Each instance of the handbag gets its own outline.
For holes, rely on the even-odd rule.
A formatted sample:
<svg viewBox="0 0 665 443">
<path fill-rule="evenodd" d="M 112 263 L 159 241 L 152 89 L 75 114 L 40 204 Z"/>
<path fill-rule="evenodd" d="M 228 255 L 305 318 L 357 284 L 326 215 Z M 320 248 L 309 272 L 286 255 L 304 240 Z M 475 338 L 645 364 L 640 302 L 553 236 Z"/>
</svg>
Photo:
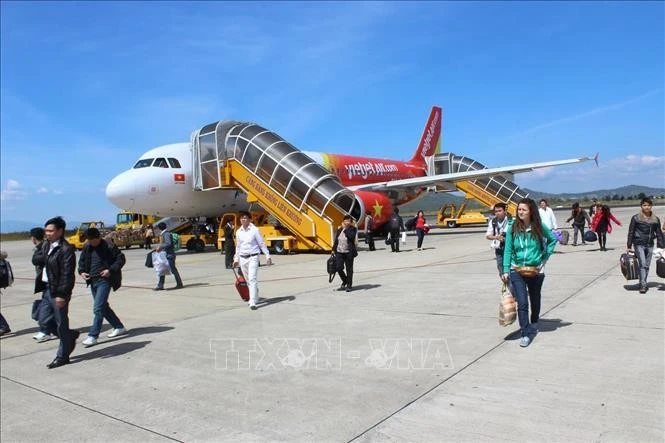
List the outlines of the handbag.
<svg viewBox="0 0 665 443">
<path fill-rule="evenodd" d="M 333 280 L 337 272 L 336 265 L 336 258 L 334 254 L 332 254 L 328 259 L 326 264 L 327 268 L 327 272 L 329 276 L 329 282 L 330 284 Z"/>
<path fill-rule="evenodd" d="M 151 268 L 153 267 L 152 251 L 150 252 L 148 252 L 146 257 L 145 264 L 146 267 Z"/>
<path fill-rule="evenodd" d="M 536 266 L 519 266 L 514 268 L 517 273 L 521 276 L 525 278 L 532 278 L 537 277 L 540 271 L 538 267 Z"/>
<path fill-rule="evenodd" d="M 502 326 L 507 326 L 515 322 L 517 314 L 517 304 L 515 299 L 511 292 L 507 288 L 506 282 L 504 283 L 502 288 L 501 299 L 499 307 L 499 324 Z"/>
</svg>

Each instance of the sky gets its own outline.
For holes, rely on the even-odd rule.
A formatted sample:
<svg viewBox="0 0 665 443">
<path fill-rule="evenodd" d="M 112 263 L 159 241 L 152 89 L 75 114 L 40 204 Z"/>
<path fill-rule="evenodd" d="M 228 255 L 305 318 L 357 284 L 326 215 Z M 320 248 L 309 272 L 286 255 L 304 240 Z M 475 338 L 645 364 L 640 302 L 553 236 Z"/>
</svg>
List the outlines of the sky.
<svg viewBox="0 0 665 443">
<path fill-rule="evenodd" d="M 44 2 L 2 1 L 0 51 L 0 178 L 1 200 L 0 225 L 13 219 L 40 223 L 57 214 L 76 221 L 99 219 L 112 223 L 118 210 L 104 197 L 105 186 L 114 176 L 131 167 L 143 152 L 160 145 L 188 141 L 192 131 L 220 119 L 251 120 L 272 130 L 302 150 L 348 153 L 406 160 L 412 156 L 433 104 L 443 107 L 443 151 L 466 155 L 490 167 L 599 155 L 599 168 L 591 162 L 516 175 L 518 185 L 542 192 L 581 192 L 633 184 L 665 188 L 665 8 L 662 2 L 110 2 Z"/>
</svg>

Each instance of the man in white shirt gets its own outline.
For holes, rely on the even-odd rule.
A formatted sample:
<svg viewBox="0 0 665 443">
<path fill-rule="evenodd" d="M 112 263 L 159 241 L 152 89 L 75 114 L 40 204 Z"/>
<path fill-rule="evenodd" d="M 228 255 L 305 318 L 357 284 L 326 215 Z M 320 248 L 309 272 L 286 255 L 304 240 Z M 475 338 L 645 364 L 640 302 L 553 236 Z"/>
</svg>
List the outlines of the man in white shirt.
<svg viewBox="0 0 665 443">
<path fill-rule="evenodd" d="M 263 238 L 258 228 L 251 223 L 250 213 L 246 211 L 240 211 L 240 218 L 241 227 L 236 231 L 236 251 L 233 260 L 233 268 L 240 266 L 242 273 L 248 283 L 249 291 L 249 307 L 253 310 L 257 309 L 256 305 L 259 299 L 258 292 L 257 275 L 259 264 L 259 256 L 262 251 L 266 256 L 268 265 L 273 264 L 270 255 Z"/>
<path fill-rule="evenodd" d="M 548 202 L 544 199 L 539 200 L 539 212 L 541 220 L 550 230 L 554 230 L 558 229 L 555 216 L 552 209 L 548 206 Z"/>
<path fill-rule="evenodd" d="M 503 265 L 503 259 L 505 243 L 505 234 L 510 218 L 506 211 L 506 204 L 501 202 L 494 205 L 494 209 L 495 217 L 489 221 L 486 233 L 486 239 L 491 240 L 491 246 L 495 251 L 495 256 L 497 264 L 497 268 L 500 276 L 502 275 Z"/>
</svg>

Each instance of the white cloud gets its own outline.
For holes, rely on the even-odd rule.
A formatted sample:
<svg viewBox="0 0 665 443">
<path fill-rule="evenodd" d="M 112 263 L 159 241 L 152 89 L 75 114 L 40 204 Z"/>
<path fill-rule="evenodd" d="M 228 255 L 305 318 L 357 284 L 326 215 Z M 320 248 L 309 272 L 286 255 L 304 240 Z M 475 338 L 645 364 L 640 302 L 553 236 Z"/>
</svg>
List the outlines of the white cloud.
<svg viewBox="0 0 665 443">
<path fill-rule="evenodd" d="M 48 193 L 48 189 L 44 187 L 41 187 L 36 190 L 36 192 L 39 194 Z"/>
<path fill-rule="evenodd" d="M 54 195 L 59 195 L 63 194 L 63 191 L 61 190 L 54 190 L 52 191 Z"/>
<path fill-rule="evenodd" d="M 24 190 L 23 190 L 19 182 L 13 179 L 8 179 L 4 190 L 1 191 L 0 196 L 0 200 L 5 201 L 9 201 L 22 200 L 29 194 Z"/>
</svg>

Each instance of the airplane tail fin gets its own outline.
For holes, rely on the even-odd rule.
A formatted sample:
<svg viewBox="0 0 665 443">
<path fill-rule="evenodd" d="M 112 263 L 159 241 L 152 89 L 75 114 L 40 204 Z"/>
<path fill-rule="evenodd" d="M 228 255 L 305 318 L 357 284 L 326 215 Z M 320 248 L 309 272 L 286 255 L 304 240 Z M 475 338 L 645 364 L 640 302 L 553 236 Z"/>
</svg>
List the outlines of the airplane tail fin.
<svg viewBox="0 0 665 443">
<path fill-rule="evenodd" d="M 433 106 L 428 120 L 418 146 L 410 162 L 423 162 L 425 158 L 436 154 L 440 153 L 441 145 L 442 112 L 441 107 Z"/>
</svg>

